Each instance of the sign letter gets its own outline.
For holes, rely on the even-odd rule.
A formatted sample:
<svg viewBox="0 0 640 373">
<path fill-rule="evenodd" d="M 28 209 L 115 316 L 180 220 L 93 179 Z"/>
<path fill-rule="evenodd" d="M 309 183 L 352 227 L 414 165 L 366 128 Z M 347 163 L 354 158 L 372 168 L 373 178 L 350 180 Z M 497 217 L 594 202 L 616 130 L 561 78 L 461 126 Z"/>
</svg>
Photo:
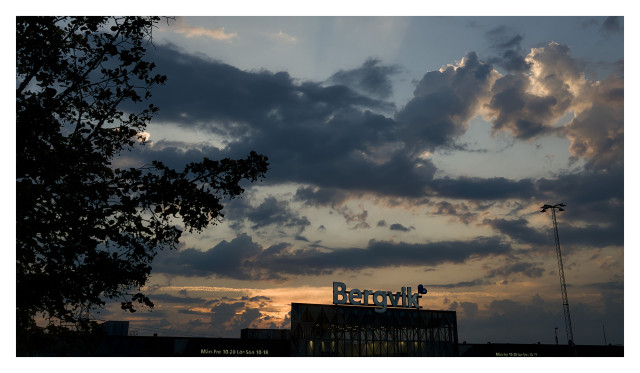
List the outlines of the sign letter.
<svg viewBox="0 0 640 373">
<path fill-rule="evenodd" d="M 333 303 L 336 304 L 344 304 L 347 302 L 346 295 L 346 286 L 344 283 L 340 282 L 333 282 Z M 340 296 L 343 298 L 339 299 L 339 297 Z"/>
</svg>

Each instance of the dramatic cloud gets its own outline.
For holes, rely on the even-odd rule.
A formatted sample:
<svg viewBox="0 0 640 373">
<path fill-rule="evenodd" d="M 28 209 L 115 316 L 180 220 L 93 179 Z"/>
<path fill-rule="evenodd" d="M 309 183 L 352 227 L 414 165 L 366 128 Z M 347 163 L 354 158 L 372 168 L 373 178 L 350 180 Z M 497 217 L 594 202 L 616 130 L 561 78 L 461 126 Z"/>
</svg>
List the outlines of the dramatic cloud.
<svg viewBox="0 0 640 373">
<path fill-rule="evenodd" d="M 248 185 L 242 199 L 225 201 L 223 228 L 196 238 L 185 235 L 184 248 L 160 253 L 154 263 L 154 275 L 176 281 L 212 283 L 233 288 L 260 286 L 261 293 L 216 294 L 214 299 L 150 288 L 151 298 L 188 321 L 171 323 L 171 328 L 209 335 L 238 337 L 241 326 L 278 327 L 290 323 L 284 314 L 289 301 L 270 285 L 292 286 L 284 292 L 304 291 L 297 286 L 323 286 L 335 274 L 368 277 L 377 269 L 388 273 L 400 266 L 402 280 L 418 279 L 446 297 L 444 307 L 457 310 L 460 340 L 478 343 L 494 342 L 552 343 L 554 328 L 564 322 L 557 294 L 535 295 L 524 301 L 534 282 L 542 289 L 557 288 L 553 232 L 550 213 L 539 214 L 541 204 L 566 202 L 567 208 L 557 216 L 568 271 L 589 269 L 587 285 L 583 275 L 572 275 L 570 299 L 588 299 L 589 305 L 575 302 L 576 338 L 599 338 L 587 325 L 610 325 L 622 334 L 624 214 L 624 80 L 622 59 L 612 74 L 614 58 L 621 58 L 623 18 L 561 19 L 583 28 L 578 31 L 594 39 L 587 47 L 596 51 L 605 41 L 613 53 L 588 56 L 584 44 L 569 45 L 531 39 L 541 34 L 529 28 L 533 19 L 503 27 L 493 19 L 476 20 L 472 40 L 482 40 L 475 50 L 452 49 L 446 59 L 434 59 L 429 44 L 412 45 L 412 29 L 391 55 L 367 49 L 351 59 L 342 52 L 339 64 L 309 76 L 319 66 L 292 66 L 270 53 L 267 62 L 257 58 L 238 67 L 205 56 L 246 59 L 243 22 L 178 23 L 171 40 L 183 40 L 188 52 L 162 42 L 149 49 L 159 73 L 168 75 L 167 84 L 154 90 L 153 101 L 161 109 L 144 135 L 148 143 L 118 157 L 116 167 L 141 166 L 157 159 L 176 169 L 203 158 L 244 158 L 251 149 L 269 157 L 270 167 L 264 183 Z M 260 28 L 261 36 L 280 39 L 278 53 L 306 53 L 310 36 L 304 28 L 272 26 Z M 390 102 L 408 93 L 397 90 L 408 83 L 399 73 L 412 71 L 413 95 L 407 102 Z M 325 40 L 317 40 L 324 62 L 335 55 Z M 453 33 L 442 33 L 440 40 L 468 30 L 469 21 Z M 419 63 L 403 59 L 403 55 L 425 55 Z M 556 41 L 574 40 L 560 33 Z M 447 39 L 446 48 L 456 48 L 455 42 Z M 441 68 L 418 69 L 448 62 Z M 401 44 L 415 48 L 409 54 Z M 292 75 L 306 70 L 307 77 Z M 209 39 L 205 48 L 195 46 Z"/>
<path fill-rule="evenodd" d="M 498 114 L 493 124 L 494 131 L 510 131 L 516 138 L 525 140 L 545 134 L 552 130 L 551 125 L 557 118 L 554 112 L 558 103 L 556 97 L 547 95 L 542 96 L 529 93 L 531 89 L 528 76 L 523 75 L 508 75 L 496 81 L 492 88 L 492 98 L 488 108 Z"/>
<path fill-rule="evenodd" d="M 249 221 L 253 223 L 252 229 L 256 229 L 271 225 L 276 225 L 282 227 L 296 227 L 303 231 L 306 226 L 310 225 L 310 223 L 306 217 L 299 217 L 297 213 L 291 212 L 287 202 L 278 200 L 274 197 L 268 197 L 263 203 L 256 207 L 249 210 L 246 215 Z"/>
<path fill-rule="evenodd" d="M 330 77 L 327 82 L 345 85 L 361 93 L 370 95 L 382 99 L 388 98 L 392 92 L 392 85 L 390 76 L 398 72 L 399 68 L 395 66 L 387 66 L 381 65 L 381 61 L 377 59 L 369 59 L 359 68 L 351 70 L 341 70 Z"/>
<path fill-rule="evenodd" d="M 444 146 L 451 146 L 456 138 L 466 131 L 469 120 L 475 116 L 480 106 L 487 98 L 491 86 L 497 75 L 491 66 L 480 61 L 475 53 L 468 53 L 462 60 L 459 65 L 446 67 L 438 71 L 433 71 L 426 73 L 418 84 L 414 92 L 414 98 L 396 115 L 396 119 L 401 123 L 402 139 L 413 152 L 419 153 L 426 149 L 431 150 Z"/>
<path fill-rule="evenodd" d="M 349 269 L 354 270 L 395 266 L 435 266 L 445 263 L 461 263 L 473 258 L 480 258 L 508 254 L 511 250 L 510 246 L 498 240 L 491 238 L 479 237 L 472 241 L 448 241 L 419 244 L 398 243 L 372 240 L 366 248 L 337 249 L 330 251 L 309 250 L 292 252 L 288 255 L 276 258 L 263 258 L 262 263 L 269 266 L 273 271 L 294 274 L 311 274 L 330 273 L 337 269 Z"/>
<path fill-rule="evenodd" d="M 552 238 L 548 230 L 544 231 L 540 231 L 529 226 L 527 220 L 522 218 L 514 220 L 500 219 L 484 219 L 483 224 L 487 225 L 512 239 L 516 242 L 529 244 L 537 246 L 549 246 L 550 239 Z"/>
<path fill-rule="evenodd" d="M 263 250 L 246 235 L 241 235 L 230 242 L 224 241 L 205 252 L 194 249 L 188 249 L 164 254 L 159 257 L 154 272 L 186 276 L 207 276 L 226 277 L 236 279 L 281 279 L 285 276 L 296 275 L 328 274 L 340 269 L 347 269 L 355 270 L 393 266 L 435 266 L 447 263 L 463 263 L 469 259 L 489 257 L 508 254 L 512 250 L 509 245 L 494 238 L 478 237 L 472 241 L 447 241 L 419 244 L 398 243 L 371 240 L 366 248 L 318 249 L 296 250 L 288 243 L 280 243 Z"/>
<path fill-rule="evenodd" d="M 624 86 L 622 68 L 620 65 L 619 71 L 597 85 L 592 86 L 588 91 L 588 96 L 583 104 L 584 108 L 567 126 L 567 135 L 572 141 L 570 149 L 576 158 L 583 158 L 587 160 L 586 168 L 596 170 L 608 170 L 623 163 L 624 151 Z"/>
<path fill-rule="evenodd" d="M 210 132 L 221 139 L 224 148 L 202 145 L 194 149 L 185 149 L 166 142 L 158 142 L 139 151 L 147 158 L 155 157 L 177 163 L 196 160 L 198 156 L 219 157 L 242 157 L 252 150 L 268 155 L 272 164 L 267 182 L 271 184 L 290 182 L 303 184 L 295 197 L 311 205 L 339 205 L 354 193 L 369 192 L 382 195 L 418 198 L 428 194 L 444 197 L 483 200 L 532 197 L 534 181 L 526 179 L 488 178 L 433 179 L 437 170 L 431 159 L 423 156 L 424 151 L 444 147 L 462 150 L 455 140 L 466 131 L 470 119 L 483 112 L 494 117 L 493 132 L 509 132 L 517 139 L 528 140 L 552 133 L 560 135 L 564 132 L 572 141 L 571 150 L 576 159 L 586 159 L 588 168 L 608 170 L 623 162 L 623 78 L 614 76 L 599 84 L 586 81 L 578 63 L 569 56 L 569 48 L 554 42 L 545 47 L 533 49 L 526 58 L 529 70 L 502 76 L 489 65 L 480 61 L 475 53 L 468 53 L 459 64 L 426 73 L 415 89 L 414 98 L 392 118 L 382 114 L 392 107 L 383 101 L 371 98 L 371 92 L 361 89 L 359 93 L 342 84 L 353 85 L 371 75 L 377 76 L 366 87 L 384 86 L 395 69 L 371 59 L 358 69 L 340 71 L 329 80 L 337 85 L 323 86 L 319 83 L 295 81 L 287 73 L 247 72 L 222 63 L 182 53 L 172 48 L 160 46 L 155 51 L 160 67 L 171 72 L 168 85 L 155 93 L 154 98 L 162 109 L 158 117 L 161 122 L 172 122 Z M 513 37 L 495 45 L 501 48 L 518 48 L 522 37 Z M 572 111 L 576 116 L 564 127 L 554 126 L 555 121 Z"/>
<path fill-rule="evenodd" d="M 260 253 L 262 249 L 258 244 L 254 243 L 249 236 L 244 234 L 239 236 L 230 242 L 224 241 L 221 242 L 206 252 L 191 248 L 186 249 L 175 252 L 166 252 L 160 255 L 154 263 L 154 272 L 188 276 L 211 276 L 213 273 L 219 276 L 240 279 L 250 279 L 251 263 L 246 262 L 248 259 Z"/>
<path fill-rule="evenodd" d="M 162 109 L 157 117 L 160 122 L 173 122 L 184 126 L 208 131 L 224 140 L 227 146 L 224 150 L 226 156 L 240 157 L 252 150 L 268 155 L 272 166 L 269 172 L 269 183 L 298 182 L 325 188 L 372 191 L 383 194 L 420 196 L 435 172 L 435 167 L 430 160 L 417 160 L 401 151 L 402 147 L 397 136 L 397 125 L 394 120 L 376 112 L 383 112 L 393 108 L 390 104 L 358 93 L 343 85 L 324 86 L 311 82 L 296 82 L 287 73 L 245 72 L 225 64 L 181 53 L 168 47 L 158 47 L 155 51 L 161 72 L 171 71 L 167 86 L 154 92 L 154 99 Z"/>
</svg>

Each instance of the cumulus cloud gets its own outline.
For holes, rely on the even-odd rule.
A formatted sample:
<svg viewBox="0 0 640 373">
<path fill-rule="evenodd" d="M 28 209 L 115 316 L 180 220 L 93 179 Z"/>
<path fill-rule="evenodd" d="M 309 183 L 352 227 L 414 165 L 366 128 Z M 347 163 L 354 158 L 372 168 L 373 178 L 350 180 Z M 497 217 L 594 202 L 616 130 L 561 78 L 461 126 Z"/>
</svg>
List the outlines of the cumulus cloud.
<svg viewBox="0 0 640 373">
<path fill-rule="evenodd" d="M 165 86 L 154 91 L 154 100 L 162 108 L 157 117 L 161 122 L 172 122 L 187 127 L 195 127 L 225 139 L 227 146 L 224 151 L 228 156 L 238 157 L 252 150 L 268 155 L 272 165 L 268 182 L 295 182 L 323 188 L 339 188 L 345 190 L 360 190 L 393 195 L 422 195 L 425 184 L 433 177 L 436 168 L 430 160 L 417 160 L 403 152 L 397 133 L 397 124 L 393 119 L 380 114 L 393 108 L 391 104 L 357 92 L 344 85 L 339 84 L 324 86 L 320 83 L 296 81 L 285 72 L 273 73 L 267 71 L 247 72 L 219 62 L 181 53 L 172 48 L 160 46 L 154 50 L 158 66 L 171 77 Z"/>
<path fill-rule="evenodd" d="M 294 199 L 312 207 L 328 206 L 343 217 L 351 228 L 369 228 L 368 211 L 363 208 L 355 210 L 346 203 L 351 197 L 369 193 L 389 197 L 422 198 L 426 196 L 452 200 L 436 202 L 431 214 L 452 216 L 467 224 L 477 219 L 477 214 L 460 201 L 562 201 L 573 206 L 569 216 L 578 219 L 593 232 L 603 233 L 600 243 L 617 242 L 612 235 L 621 233 L 623 197 L 623 76 L 614 74 L 602 82 L 588 82 L 567 46 L 553 43 L 533 50 L 525 56 L 526 68 L 507 69 L 507 75 L 500 75 L 490 64 L 482 62 L 475 53 L 468 53 L 459 63 L 426 73 L 416 87 L 413 98 L 392 117 L 386 115 L 394 106 L 379 98 L 386 97 L 389 79 L 397 68 L 383 65 L 379 60 L 370 59 L 357 69 L 340 71 L 324 84 L 294 80 L 285 72 L 243 71 L 220 62 L 185 54 L 167 46 L 160 46 L 154 50 L 160 67 L 171 76 L 166 87 L 154 93 L 154 98 L 162 109 L 157 119 L 210 132 L 224 139 L 224 149 L 205 144 L 196 146 L 159 140 L 152 147 L 139 147 L 134 155 L 139 162 L 153 159 L 166 160 L 173 167 L 203 158 L 242 157 L 252 150 L 268 155 L 272 166 L 266 179 L 269 184 L 299 183 Z M 480 113 L 492 115 L 494 132 L 508 133 L 517 139 L 529 140 L 548 134 L 565 135 L 572 141 L 570 150 L 576 159 L 585 159 L 586 169 L 583 173 L 562 174 L 552 178 L 515 180 L 506 178 L 450 177 L 434 178 L 436 167 L 430 157 L 422 157 L 425 151 L 455 147 L 458 137 L 466 132 L 469 120 Z M 302 232 L 311 222 L 289 208 L 288 202 L 270 197 L 257 204 L 233 201 L 225 217 L 239 228 L 244 218 L 254 230 L 277 225 L 292 230 L 289 235 L 305 242 Z M 257 276 L 248 267 L 261 248 L 247 243 L 227 259 L 236 272 L 227 273 L 215 266 L 200 273 L 216 273 L 223 276 Z M 539 236 L 524 221 L 494 219 L 483 222 L 517 242 L 539 243 Z M 495 50 L 519 52 L 521 35 L 499 38 L 496 31 Z M 201 257 L 203 263 L 225 251 L 224 245 L 205 252 L 186 252 L 184 259 Z M 597 208 L 612 217 L 609 227 L 598 222 L 602 215 L 589 212 Z M 285 255 L 288 261 L 305 255 L 331 258 L 312 252 Z M 568 113 L 575 115 L 564 127 L 556 125 L 556 121 Z M 196 273 L 198 266 L 187 262 L 190 273 Z"/>
<path fill-rule="evenodd" d="M 559 135 L 565 134 L 571 141 L 570 151 L 576 159 L 585 159 L 587 168 L 605 170 L 622 162 L 624 151 L 624 91 L 622 67 L 603 81 L 588 81 L 580 63 L 572 57 L 568 46 L 553 42 L 543 47 L 533 48 L 526 58 L 528 69 L 519 73 L 506 75 L 498 79 L 491 89 L 491 99 L 485 108 L 494 116 L 492 127 L 495 132 L 508 132 L 516 138 L 523 140 L 527 140 L 553 133 Z M 556 126 L 557 122 L 567 114 L 573 114 L 573 119 L 563 127 Z"/>
<path fill-rule="evenodd" d="M 518 139 L 529 140 L 548 134 L 565 135 L 572 139 L 571 151 L 576 159 L 585 159 L 589 168 L 607 170 L 623 161 L 623 89 L 621 77 L 612 77 L 600 83 L 587 81 L 566 46 L 552 43 L 544 47 L 535 48 L 526 56 L 527 68 L 503 76 L 473 53 L 469 53 L 457 64 L 426 73 L 416 87 L 413 98 L 393 118 L 383 114 L 394 107 L 376 97 L 372 92 L 384 88 L 389 76 L 396 70 L 372 58 L 356 69 L 339 71 L 331 79 L 328 85 L 306 81 L 297 81 L 284 72 L 243 71 L 223 63 L 185 54 L 167 46 L 159 46 L 155 51 L 158 64 L 170 77 L 167 86 L 154 92 L 154 97 L 161 109 L 158 119 L 208 131 L 224 139 L 225 149 L 210 147 L 199 152 L 213 158 L 222 156 L 241 157 L 251 150 L 268 155 L 272 165 L 266 182 L 275 184 L 292 182 L 302 184 L 295 197 L 311 206 L 339 205 L 353 195 L 369 192 L 380 195 L 419 198 L 426 194 L 450 198 L 494 199 L 531 198 L 533 180 L 451 178 L 433 179 L 437 169 L 431 158 L 419 156 L 426 151 L 447 148 L 464 150 L 455 140 L 466 131 L 470 119 L 481 113 L 492 116 L 494 132 L 508 133 Z M 146 154 L 160 155 L 175 162 L 199 151 L 174 148 L 156 142 L 154 149 L 144 149 Z M 520 48 L 521 36 L 517 35 L 495 43 L 496 47 L 516 51 Z M 557 120 L 571 112 L 575 113 L 574 119 L 564 127 L 555 125 Z"/>
<path fill-rule="evenodd" d="M 414 96 L 396 116 L 397 121 L 401 124 L 403 140 L 408 147 L 418 153 L 426 149 L 431 150 L 444 146 L 451 146 L 456 138 L 464 133 L 468 126 L 468 121 L 474 117 L 482 104 L 486 101 L 493 81 L 497 78 L 497 74 L 491 66 L 480 61 L 476 53 L 471 52 L 464 57 L 459 64 L 445 67 L 438 71 L 431 71 L 425 74 L 414 91 Z"/>
<path fill-rule="evenodd" d="M 531 88 L 529 77 L 525 75 L 507 75 L 497 80 L 492 89 L 492 99 L 486 107 L 496 115 L 493 125 L 493 131 L 510 131 L 513 136 L 519 139 L 526 140 L 549 133 L 554 129 L 550 126 L 558 117 L 554 112 L 565 113 L 557 108 L 558 101 L 555 96 L 547 95 L 538 95 L 530 93 Z"/>
<path fill-rule="evenodd" d="M 577 159 L 583 158 L 587 160 L 586 168 L 597 170 L 608 170 L 623 163 L 624 151 L 624 86 L 622 68 L 620 65 L 619 71 L 598 84 L 594 84 L 587 89 L 587 96 L 582 104 L 583 108 L 567 126 L 567 136 L 571 141 L 570 150 Z"/>
</svg>

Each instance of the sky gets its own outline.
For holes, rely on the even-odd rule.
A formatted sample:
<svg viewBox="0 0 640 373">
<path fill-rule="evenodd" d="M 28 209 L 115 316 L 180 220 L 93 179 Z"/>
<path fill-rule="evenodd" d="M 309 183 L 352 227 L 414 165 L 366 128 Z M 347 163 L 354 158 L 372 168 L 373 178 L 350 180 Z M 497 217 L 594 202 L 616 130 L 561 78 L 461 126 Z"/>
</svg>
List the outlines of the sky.
<svg viewBox="0 0 640 373">
<path fill-rule="evenodd" d="M 152 100 L 161 109 L 147 129 L 148 142 L 115 160 L 116 167 L 138 167 L 155 159 L 177 168 L 203 158 L 241 158 L 254 150 L 269 157 L 270 167 L 263 182 L 247 184 L 243 198 L 225 201 L 223 222 L 199 234 L 184 234 L 178 251 L 162 251 L 156 258 L 146 292 L 156 305 L 152 312 L 122 313 L 114 303 L 97 316 L 105 320 L 130 320 L 130 330 L 141 335 L 239 337 L 241 328 L 288 328 L 291 302 L 332 304 L 332 281 L 345 282 L 348 288 L 397 291 L 402 287 L 422 284 L 429 290 L 419 303 L 426 309 L 457 311 L 459 341 L 470 343 L 555 343 L 555 327 L 561 344 L 566 342 L 551 213 L 539 213 L 542 204 L 567 203 L 566 210 L 557 216 L 575 343 L 579 344 L 624 344 L 624 18 L 616 17 L 212 17 L 179 17 L 155 29 L 149 55 L 168 78 L 166 85 L 154 89 Z"/>
<path fill-rule="evenodd" d="M 332 282 L 342 281 L 350 288 L 394 291 L 423 284 L 429 291 L 419 302 L 424 309 L 456 311 L 460 343 L 555 343 L 555 327 L 560 344 L 566 340 L 551 213 L 539 213 L 542 204 L 567 203 L 566 210 L 557 214 L 574 338 L 577 344 L 625 343 L 624 287 L 625 283 L 624 70 L 625 17 L 608 17 L 620 11 L 560 16 L 405 16 L 385 16 L 386 12 L 354 12 L 352 16 L 281 16 L 277 10 L 264 12 L 271 16 L 181 16 L 158 25 L 148 54 L 168 81 L 153 91 L 152 102 L 161 108 L 147 129 L 148 143 L 118 157 L 113 167 L 136 167 L 157 159 L 176 169 L 203 158 L 244 158 L 252 149 L 269 157 L 270 168 L 264 181 L 247 185 L 243 197 L 225 202 L 223 222 L 198 234 L 183 234 L 178 250 L 158 253 L 145 291 L 156 307 L 127 315 L 113 302 L 96 316 L 101 320 L 129 320 L 131 331 L 143 335 L 239 338 L 242 328 L 288 328 L 291 302 L 332 304 Z"/>
</svg>

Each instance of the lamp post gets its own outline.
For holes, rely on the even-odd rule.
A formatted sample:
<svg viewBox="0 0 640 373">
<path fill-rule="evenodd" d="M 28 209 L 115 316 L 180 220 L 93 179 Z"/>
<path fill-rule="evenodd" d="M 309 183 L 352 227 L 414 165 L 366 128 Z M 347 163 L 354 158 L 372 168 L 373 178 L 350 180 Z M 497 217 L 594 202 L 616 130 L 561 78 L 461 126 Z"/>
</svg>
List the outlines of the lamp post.
<svg viewBox="0 0 640 373">
<path fill-rule="evenodd" d="M 556 218 L 556 210 L 560 211 L 564 211 L 563 207 L 567 206 L 563 203 L 553 205 L 544 204 L 541 208 L 541 213 L 545 213 L 549 208 L 552 212 L 552 216 L 556 249 L 560 280 L 561 289 L 566 330 L 568 343 L 572 347 L 576 345 L 573 336 L 571 320 L 565 281 L 563 265 Z"/>
</svg>

